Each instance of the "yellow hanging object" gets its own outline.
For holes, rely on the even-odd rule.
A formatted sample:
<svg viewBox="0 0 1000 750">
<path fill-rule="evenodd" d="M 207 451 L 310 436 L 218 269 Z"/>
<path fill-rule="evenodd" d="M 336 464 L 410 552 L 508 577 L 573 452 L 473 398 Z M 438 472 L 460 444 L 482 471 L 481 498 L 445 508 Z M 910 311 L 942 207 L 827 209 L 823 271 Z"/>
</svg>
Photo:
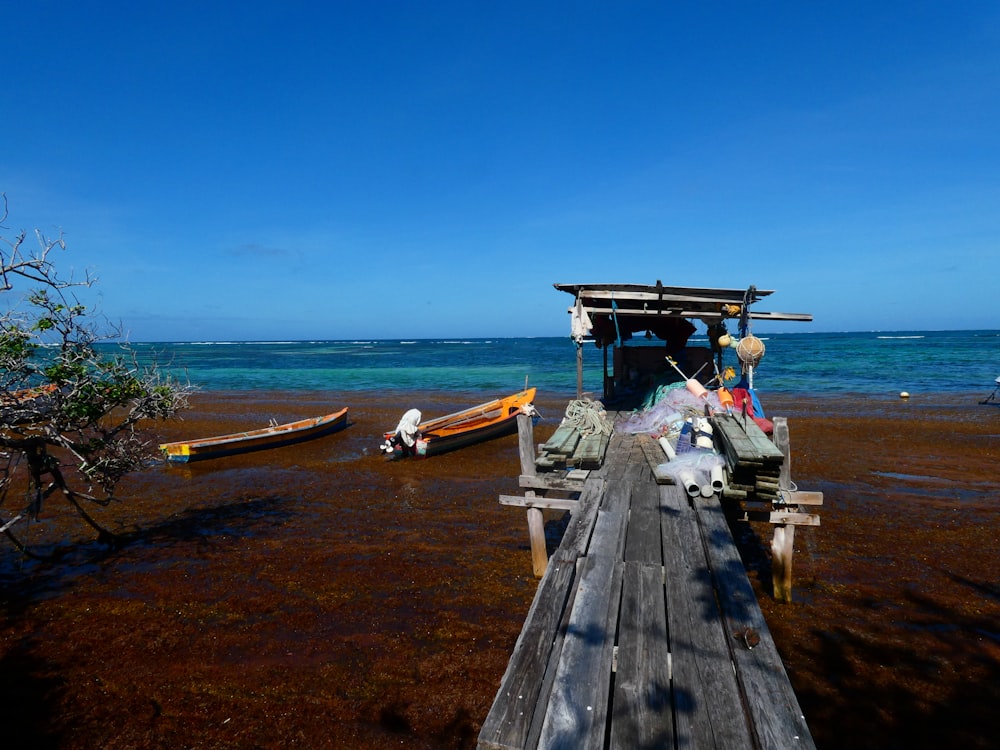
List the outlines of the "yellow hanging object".
<svg viewBox="0 0 1000 750">
<path fill-rule="evenodd" d="M 739 359 L 744 365 L 756 366 L 765 354 L 765 345 L 761 340 L 751 334 L 741 339 L 737 345 L 736 352 Z"/>
</svg>

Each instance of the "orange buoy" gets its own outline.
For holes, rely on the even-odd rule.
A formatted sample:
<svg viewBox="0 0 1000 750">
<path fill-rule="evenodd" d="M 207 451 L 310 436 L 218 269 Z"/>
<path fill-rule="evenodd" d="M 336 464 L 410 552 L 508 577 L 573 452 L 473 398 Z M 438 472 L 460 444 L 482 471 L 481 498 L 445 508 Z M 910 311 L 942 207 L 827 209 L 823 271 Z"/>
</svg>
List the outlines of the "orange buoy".
<svg viewBox="0 0 1000 750">
<path fill-rule="evenodd" d="M 723 409 L 730 410 L 734 408 L 734 400 L 732 395 L 729 390 L 723 387 L 717 388 L 717 394 L 721 405 Z"/>
</svg>

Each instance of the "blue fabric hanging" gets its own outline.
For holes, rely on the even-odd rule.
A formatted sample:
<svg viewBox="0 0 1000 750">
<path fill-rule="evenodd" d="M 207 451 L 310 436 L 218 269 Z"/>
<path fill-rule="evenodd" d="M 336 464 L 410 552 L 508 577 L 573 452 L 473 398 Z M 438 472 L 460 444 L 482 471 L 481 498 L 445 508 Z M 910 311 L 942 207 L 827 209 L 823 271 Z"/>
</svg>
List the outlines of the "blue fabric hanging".
<svg viewBox="0 0 1000 750">
<path fill-rule="evenodd" d="M 612 305 L 612 317 L 614 321 L 617 339 L 617 345 L 620 349 L 622 345 L 622 339 L 617 317 L 617 305 L 612 291 L 611 299 Z"/>
</svg>

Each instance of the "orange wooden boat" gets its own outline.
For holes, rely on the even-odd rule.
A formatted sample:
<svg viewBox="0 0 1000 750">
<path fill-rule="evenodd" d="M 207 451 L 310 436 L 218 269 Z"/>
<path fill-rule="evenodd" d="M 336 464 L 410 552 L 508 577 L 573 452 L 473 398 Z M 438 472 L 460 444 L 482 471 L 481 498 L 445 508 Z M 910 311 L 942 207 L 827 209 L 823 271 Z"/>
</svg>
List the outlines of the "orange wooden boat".
<svg viewBox="0 0 1000 750">
<path fill-rule="evenodd" d="M 451 414 L 420 423 L 415 452 L 417 456 L 434 455 L 516 432 L 517 428 L 516 417 L 525 408 L 530 407 L 537 391 L 534 387 L 523 391 Z M 386 432 L 383 438 L 393 444 L 393 458 L 405 456 L 404 447 L 392 441 L 396 433 Z"/>
</svg>

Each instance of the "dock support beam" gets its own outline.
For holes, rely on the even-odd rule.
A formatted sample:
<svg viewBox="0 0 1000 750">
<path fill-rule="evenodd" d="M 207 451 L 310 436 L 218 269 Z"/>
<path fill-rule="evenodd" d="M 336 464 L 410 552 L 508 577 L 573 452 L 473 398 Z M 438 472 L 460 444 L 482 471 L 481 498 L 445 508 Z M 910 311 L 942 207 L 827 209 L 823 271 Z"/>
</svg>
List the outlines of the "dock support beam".
<svg viewBox="0 0 1000 750">
<path fill-rule="evenodd" d="M 772 574 L 773 594 L 775 599 L 788 603 L 792 602 L 792 566 L 795 525 L 775 524 L 771 545 L 772 557 Z M 779 477 L 779 489 L 791 498 L 790 462 L 790 443 L 787 422 L 785 417 L 776 417 L 773 421 L 773 441 L 784 455 Z M 787 509 L 795 513 L 799 510 L 798 506 L 793 506 Z"/>
<path fill-rule="evenodd" d="M 583 390 L 583 345 L 580 341 L 577 345 L 576 357 L 577 375 L 577 398 L 578 400 L 582 398 Z"/>
<path fill-rule="evenodd" d="M 533 569 L 534 575 L 539 578 L 543 576 L 547 567 L 548 557 L 545 537 L 543 512 L 541 508 L 529 506 L 526 510 Z M 531 417 L 525 414 L 518 414 L 517 419 L 519 442 L 519 452 L 521 467 L 521 476 L 536 476 L 536 469 L 534 459 L 535 454 L 533 432 L 533 423 Z M 528 488 L 525 492 L 525 499 L 537 496 L 535 490 Z"/>
</svg>

